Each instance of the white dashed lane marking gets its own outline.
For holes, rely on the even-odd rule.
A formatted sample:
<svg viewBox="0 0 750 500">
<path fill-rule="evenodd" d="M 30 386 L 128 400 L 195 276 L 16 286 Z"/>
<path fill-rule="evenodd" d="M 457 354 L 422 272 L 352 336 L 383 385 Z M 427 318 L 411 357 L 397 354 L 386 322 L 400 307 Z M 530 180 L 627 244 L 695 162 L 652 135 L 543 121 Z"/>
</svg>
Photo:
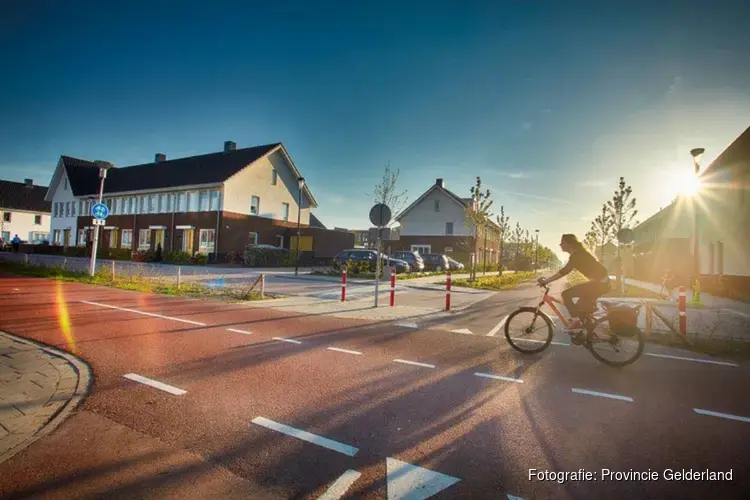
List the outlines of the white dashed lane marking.
<svg viewBox="0 0 750 500">
<path fill-rule="evenodd" d="M 633 399 L 629 397 L 614 394 L 592 391 L 584 389 L 572 388 L 571 391 L 575 393 L 594 396 L 612 399 L 630 402 L 633 402 Z"/>
<path fill-rule="evenodd" d="M 395 359 L 392 361 L 399 363 L 417 366 L 429 368 L 436 368 L 436 366 L 434 365 L 423 363 L 412 361 L 400 359 Z"/>
<path fill-rule="evenodd" d="M 167 316 L 159 314 L 140 311 L 133 309 L 126 308 L 115 306 L 94 302 L 84 301 L 80 301 L 83 303 L 100 307 L 143 315 L 146 316 L 175 321 L 199 326 L 206 326 L 206 324 L 200 322 Z"/>
<path fill-rule="evenodd" d="M 487 373 L 475 372 L 474 376 L 493 379 L 506 381 L 519 383 L 523 383 L 523 379 L 514 378 L 505 376 L 501 376 Z"/>
<path fill-rule="evenodd" d="M 278 337 L 273 337 L 273 340 L 297 344 L 301 344 L 303 342 L 297 340 L 284 338 Z"/>
<path fill-rule="evenodd" d="M 344 353 L 352 354 L 357 355 L 362 355 L 362 352 L 351 350 L 333 347 L 327 347 L 328 350 Z"/>
<path fill-rule="evenodd" d="M 130 373 L 123 376 L 125 378 L 142 384 L 147 385 L 174 395 L 178 395 L 178 396 L 186 394 L 187 391 L 175 387 L 155 380 L 132 373 Z"/>
<path fill-rule="evenodd" d="M 730 414 L 722 413 L 701 409 L 694 408 L 694 412 L 702 415 L 711 416 L 732 420 L 740 421 L 743 422 L 750 423 L 750 418 Z"/>
<path fill-rule="evenodd" d="M 241 334 L 249 335 L 253 333 L 253 332 L 237 329 L 231 328 L 227 328 L 227 332 L 228 331 Z"/>
<path fill-rule="evenodd" d="M 310 443 L 350 456 L 354 456 L 359 451 L 358 448 L 351 446 L 302 430 L 270 420 L 264 417 L 258 416 L 252 420 L 252 423 Z"/>
</svg>

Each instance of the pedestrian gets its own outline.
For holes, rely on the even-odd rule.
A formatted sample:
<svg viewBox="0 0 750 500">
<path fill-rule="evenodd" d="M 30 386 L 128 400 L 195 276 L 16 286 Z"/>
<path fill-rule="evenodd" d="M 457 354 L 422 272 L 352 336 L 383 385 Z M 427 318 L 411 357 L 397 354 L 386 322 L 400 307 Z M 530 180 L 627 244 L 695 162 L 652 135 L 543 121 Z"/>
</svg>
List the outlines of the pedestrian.
<svg viewBox="0 0 750 500">
<path fill-rule="evenodd" d="M 21 241 L 18 235 L 16 233 L 13 239 L 12 238 L 12 242 L 13 252 L 18 253 Z"/>
<path fill-rule="evenodd" d="M 662 282 L 661 293 L 662 297 L 671 302 L 672 295 L 674 277 L 673 276 L 670 269 L 666 269 L 664 274 L 662 278 Z"/>
</svg>

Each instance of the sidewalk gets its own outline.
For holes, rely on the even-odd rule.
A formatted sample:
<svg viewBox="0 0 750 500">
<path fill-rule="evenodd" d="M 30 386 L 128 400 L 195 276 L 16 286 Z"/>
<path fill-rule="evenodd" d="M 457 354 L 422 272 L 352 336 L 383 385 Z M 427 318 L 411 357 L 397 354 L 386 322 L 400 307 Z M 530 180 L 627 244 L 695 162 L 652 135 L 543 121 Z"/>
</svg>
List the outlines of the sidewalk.
<svg viewBox="0 0 750 500">
<path fill-rule="evenodd" d="M 88 392 L 91 376 L 89 366 L 71 355 L 0 331 L 0 463 L 4 462 L 39 438 L 51 432 L 75 409 Z"/>
<path fill-rule="evenodd" d="M 721 297 L 716 297 L 706 293 L 701 292 L 700 296 L 701 300 L 705 307 L 709 308 L 722 309 L 743 316 L 750 318 L 750 304 L 743 302 Z M 624 278 L 625 284 L 651 291 L 657 293 L 661 293 L 661 285 L 651 283 L 628 278 Z M 687 301 L 690 302 L 693 294 L 692 288 L 686 288 Z M 672 289 L 672 299 L 675 300 L 678 298 L 679 288 Z"/>
</svg>

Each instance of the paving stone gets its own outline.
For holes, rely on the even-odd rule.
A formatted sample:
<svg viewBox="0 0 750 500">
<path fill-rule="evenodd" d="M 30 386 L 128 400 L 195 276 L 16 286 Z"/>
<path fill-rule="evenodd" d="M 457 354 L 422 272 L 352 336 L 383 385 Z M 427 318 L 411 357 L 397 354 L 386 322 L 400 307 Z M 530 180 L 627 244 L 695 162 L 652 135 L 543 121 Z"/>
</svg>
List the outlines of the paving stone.
<svg viewBox="0 0 750 500">
<path fill-rule="evenodd" d="M 0 409 L 0 424 L 5 421 L 20 417 L 24 415 L 21 411 L 14 406 L 3 405 Z"/>
</svg>

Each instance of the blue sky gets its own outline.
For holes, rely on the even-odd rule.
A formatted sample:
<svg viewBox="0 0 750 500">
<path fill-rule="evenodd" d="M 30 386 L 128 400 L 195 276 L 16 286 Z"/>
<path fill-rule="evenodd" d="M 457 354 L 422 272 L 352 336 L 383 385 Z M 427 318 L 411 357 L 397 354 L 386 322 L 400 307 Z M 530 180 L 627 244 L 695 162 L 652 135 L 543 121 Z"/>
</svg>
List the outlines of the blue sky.
<svg viewBox="0 0 750 500">
<path fill-rule="evenodd" d="M 489 2 L 119 2 L 13 2 L 0 22 L 0 178 L 48 183 L 60 154 L 112 161 L 121 166 L 149 161 L 160 151 L 172 158 L 220 150 L 224 140 L 234 140 L 241 147 L 283 140 L 320 203 L 317 214 L 328 226 L 365 227 L 371 200 L 367 195 L 388 161 L 401 171 L 401 186 L 413 201 L 440 176 L 455 193 L 465 197 L 478 174 L 492 191 L 496 206 L 531 230 L 539 228 L 541 242 L 556 249 L 561 231 L 583 234 L 622 174 L 633 187 L 643 219 L 668 202 L 675 174 L 691 169 L 689 149 L 702 146 L 709 162 L 750 124 L 749 8 L 736 1 L 583 2 L 528 0 Z"/>
</svg>

